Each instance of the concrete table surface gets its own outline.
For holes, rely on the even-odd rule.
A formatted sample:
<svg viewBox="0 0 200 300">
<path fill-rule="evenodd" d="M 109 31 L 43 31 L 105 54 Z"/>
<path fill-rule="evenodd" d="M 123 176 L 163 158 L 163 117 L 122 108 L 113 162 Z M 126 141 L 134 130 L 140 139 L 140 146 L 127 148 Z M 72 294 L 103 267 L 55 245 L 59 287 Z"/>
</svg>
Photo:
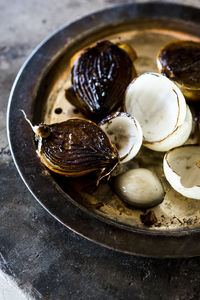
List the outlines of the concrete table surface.
<svg viewBox="0 0 200 300">
<path fill-rule="evenodd" d="M 122 254 L 99 246 L 73 233 L 56 221 L 37 203 L 25 186 L 18 174 L 11 157 L 6 136 L 6 112 L 9 93 L 14 79 L 21 65 L 38 43 L 62 25 L 84 15 L 99 9 L 132 1 L 106 0 L 70 0 L 27 0 L 10 1 L 0 0 L 0 18 L 1 22 L 0 49 L 0 169 L 0 300 L 35 299 L 61 300 L 66 299 L 107 299 L 111 300 L 120 299 L 163 299 L 178 300 L 200 299 L 200 258 L 180 259 L 151 259 Z M 200 1 L 186 1 L 182 0 L 177 2 L 200 6 Z"/>
</svg>

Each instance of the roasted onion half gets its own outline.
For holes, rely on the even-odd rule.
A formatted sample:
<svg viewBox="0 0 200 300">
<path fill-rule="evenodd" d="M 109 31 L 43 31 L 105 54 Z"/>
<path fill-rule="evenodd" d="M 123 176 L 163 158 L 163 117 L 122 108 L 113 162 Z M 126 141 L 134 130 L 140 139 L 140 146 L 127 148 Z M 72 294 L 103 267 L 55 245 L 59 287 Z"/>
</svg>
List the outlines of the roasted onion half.
<svg viewBox="0 0 200 300">
<path fill-rule="evenodd" d="M 200 100 L 200 43 L 191 41 L 179 41 L 173 42 L 168 44 L 163 48 L 159 52 L 157 60 L 158 67 L 161 73 L 177 83 L 177 84 L 181 90 L 185 97 L 191 100 Z"/>
<path fill-rule="evenodd" d="M 185 99 L 179 88 L 170 80 L 165 76 L 155 73 L 144 73 L 131 82 L 126 91 L 125 96 L 125 111 L 135 117 L 140 124 L 143 132 L 144 140 L 144 146 L 155 151 L 160 151 L 164 152 L 175 147 L 182 145 L 186 142 L 190 134 L 192 127 L 192 118 L 190 110 L 186 105 Z"/>
<path fill-rule="evenodd" d="M 43 164 L 53 172 L 71 177 L 78 177 L 95 171 L 98 176 L 98 181 L 104 177 L 109 175 L 119 163 L 119 158 L 118 153 L 114 145 L 113 146 L 108 137 L 101 128 L 91 121 L 79 118 L 74 118 L 63 122 L 50 125 L 41 124 L 38 126 L 32 126 L 29 121 L 28 121 L 36 135 L 38 142 L 38 148 L 37 152 Z"/>
<path fill-rule="evenodd" d="M 111 141 L 116 147 L 118 151 L 121 164 L 129 161 L 136 156 L 140 149 L 142 144 L 143 139 L 143 135 L 141 127 L 137 120 L 132 116 L 126 113 L 122 112 L 117 112 L 110 115 L 106 118 L 101 121 L 99 125 L 106 133 L 109 137 Z"/>
<path fill-rule="evenodd" d="M 184 196 L 190 198 L 200 200 L 200 146 L 196 145 L 187 145 L 175 148 L 169 151 L 165 155 L 163 165 L 164 173 L 168 181 L 173 188 L 178 192 Z"/>
<path fill-rule="evenodd" d="M 71 73 L 72 88 L 66 91 L 66 98 L 74 105 L 85 115 L 95 120 L 100 120 L 114 110 L 115 110 L 123 103 L 123 96 L 126 88 L 133 78 L 137 76 L 132 62 L 134 55 L 130 56 L 126 53 L 131 53 L 129 48 L 124 50 L 107 40 L 104 40 L 99 42 L 93 47 L 87 49 L 78 57 L 73 66 Z"/>
</svg>

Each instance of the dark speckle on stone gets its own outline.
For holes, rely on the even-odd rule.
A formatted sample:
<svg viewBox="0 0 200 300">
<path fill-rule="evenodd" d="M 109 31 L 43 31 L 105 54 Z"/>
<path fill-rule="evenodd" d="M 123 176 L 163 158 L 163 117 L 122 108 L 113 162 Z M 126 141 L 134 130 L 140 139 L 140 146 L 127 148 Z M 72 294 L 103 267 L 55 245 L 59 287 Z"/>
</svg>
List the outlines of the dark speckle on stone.
<svg viewBox="0 0 200 300">
<path fill-rule="evenodd" d="M 0 148 L 0 157 L 2 155 L 3 156 L 7 156 L 5 155 L 10 156 L 11 156 L 11 153 L 9 148 L 8 145 L 2 148 Z"/>
<path fill-rule="evenodd" d="M 7 61 L 11 61 L 16 59 L 24 57 L 26 55 L 27 51 L 29 48 L 28 44 L 24 43 L 26 44 L 16 44 L 13 46 L 5 46 L 0 48 L 0 56 L 3 56 Z"/>
</svg>

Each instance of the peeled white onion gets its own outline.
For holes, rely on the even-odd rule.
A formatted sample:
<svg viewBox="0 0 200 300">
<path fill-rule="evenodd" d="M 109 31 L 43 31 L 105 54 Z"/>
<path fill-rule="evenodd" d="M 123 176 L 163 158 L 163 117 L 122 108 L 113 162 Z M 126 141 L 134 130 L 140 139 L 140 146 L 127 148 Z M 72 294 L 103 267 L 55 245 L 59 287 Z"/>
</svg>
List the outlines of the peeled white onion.
<svg viewBox="0 0 200 300">
<path fill-rule="evenodd" d="M 143 135 L 141 127 L 137 120 L 129 114 L 121 112 L 118 112 L 109 116 L 105 119 L 101 121 L 100 126 L 106 133 L 110 139 L 113 144 L 115 144 L 119 154 L 120 160 L 123 163 L 128 161 L 135 157 L 139 151 L 141 147 L 143 139 Z"/>
<path fill-rule="evenodd" d="M 165 193 L 162 185 L 159 179 L 156 174 L 147 169 L 141 168 L 137 168 L 139 169 L 134 169 L 130 170 L 123 174 L 116 177 L 115 182 L 115 189 L 120 198 L 126 202 L 137 207 L 141 208 L 145 208 L 152 207 L 162 202 L 164 198 Z"/>
<path fill-rule="evenodd" d="M 200 146 L 190 145 L 184 145 L 186 146 L 179 147 L 171 150 L 166 153 L 163 164 L 164 172 L 166 178 L 170 184 L 175 190 L 181 194 L 186 197 L 200 200 Z"/>
<path fill-rule="evenodd" d="M 137 119 L 140 124 L 141 125 L 144 137 L 144 145 L 156 151 L 166 151 L 177 146 L 174 142 L 178 137 L 179 142 L 178 145 L 185 143 L 185 138 L 188 134 L 188 130 L 189 126 L 184 125 L 181 131 L 177 129 L 186 122 L 187 124 L 190 123 L 190 112 L 187 112 L 187 122 L 186 119 L 186 104 L 185 99 L 179 88 L 174 83 L 164 76 L 156 73 L 144 73 L 135 79 L 128 87 L 125 94 L 125 110 Z M 176 131 L 176 138 L 171 139 L 171 135 L 175 133 Z M 183 133 L 184 128 L 186 132 Z M 166 140 L 170 138 L 167 142 Z"/>
</svg>

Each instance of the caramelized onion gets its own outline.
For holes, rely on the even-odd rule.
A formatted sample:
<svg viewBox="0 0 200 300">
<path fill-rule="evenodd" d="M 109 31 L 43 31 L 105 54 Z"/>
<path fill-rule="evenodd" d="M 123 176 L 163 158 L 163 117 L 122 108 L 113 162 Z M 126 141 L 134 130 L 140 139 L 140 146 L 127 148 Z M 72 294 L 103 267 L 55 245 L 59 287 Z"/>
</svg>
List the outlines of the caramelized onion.
<svg viewBox="0 0 200 300">
<path fill-rule="evenodd" d="M 157 61 L 159 70 L 166 76 L 177 83 L 182 92 L 184 96 L 191 100 L 199 100 L 200 98 L 200 43 L 191 41 L 176 41 L 178 42 L 173 42 L 167 45 L 163 48 L 159 52 Z"/>
<path fill-rule="evenodd" d="M 111 143 L 104 131 L 91 121 L 75 118 L 77 119 L 70 119 L 64 122 L 50 125 L 48 125 L 49 131 L 49 135 L 45 138 L 41 138 L 41 144 L 38 150 L 42 163 L 51 170 L 60 174 L 72 177 L 76 177 L 84 175 L 94 171 L 98 171 L 100 179 L 110 173 L 117 165 L 119 160 L 116 148 Z"/>
<path fill-rule="evenodd" d="M 83 53 L 79 57 L 74 64 L 71 74 L 72 85 L 74 93 L 66 91 L 66 95 L 69 101 L 81 110 L 83 114 L 98 120 L 107 115 L 115 109 L 122 105 L 124 92 L 126 88 L 136 74 L 132 61 L 128 54 L 118 46 L 108 41 L 100 41 L 93 47 L 88 49 Z"/>
</svg>

